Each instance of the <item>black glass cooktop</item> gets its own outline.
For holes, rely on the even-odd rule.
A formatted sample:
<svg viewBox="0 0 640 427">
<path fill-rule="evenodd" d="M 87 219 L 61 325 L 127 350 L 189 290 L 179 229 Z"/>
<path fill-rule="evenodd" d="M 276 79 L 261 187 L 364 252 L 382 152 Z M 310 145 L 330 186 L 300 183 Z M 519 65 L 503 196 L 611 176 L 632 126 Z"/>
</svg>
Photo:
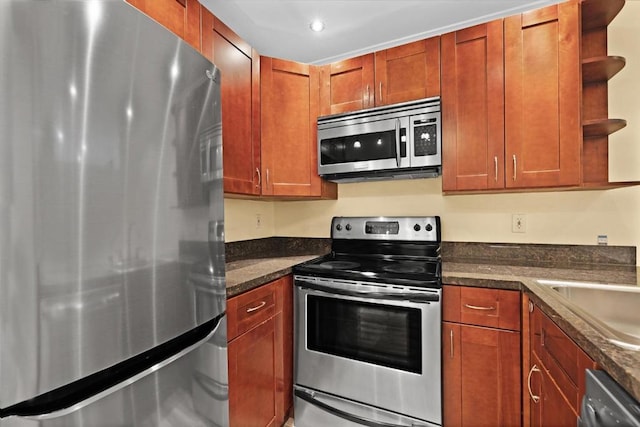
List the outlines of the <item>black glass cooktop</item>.
<svg viewBox="0 0 640 427">
<path fill-rule="evenodd" d="M 441 264 L 439 258 L 394 257 L 378 256 L 364 256 L 332 253 L 321 258 L 304 263 L 294 267 L 294 274 L 349 280 L 368 281 L 395 284 L 403 284 L 417 286 L 439 287 L 441 283 Z"/>
</svg>

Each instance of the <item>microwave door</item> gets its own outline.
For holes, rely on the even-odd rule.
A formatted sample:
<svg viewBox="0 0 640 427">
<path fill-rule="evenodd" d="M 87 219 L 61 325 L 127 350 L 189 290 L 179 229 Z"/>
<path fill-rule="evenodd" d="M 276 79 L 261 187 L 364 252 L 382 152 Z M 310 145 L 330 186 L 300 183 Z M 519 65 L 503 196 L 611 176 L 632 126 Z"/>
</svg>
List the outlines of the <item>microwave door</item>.
<svg viewBox="0 0 640 427">
<path fill-rule="evenodd" d="M 409 140 L 410 138 L 409 151 L 410 165 L 412 168 L 417 167 L 429 167 L 441 165 L 441 139 L 440 112 L 429 113 L 411 116 L 409 118 L 410 125 L 409 128 Z"/>
<path fill-rule="evenodd" d="M 364 171 L 375 171 L 395 169 L 409 166 L 409 159 L 406 152 L 406 140 L 407 124 L 401 119 L 388 119 L 368 123 L 344 125 L 322 129 L 319 133 L 319 175 Z"/>
</svg>

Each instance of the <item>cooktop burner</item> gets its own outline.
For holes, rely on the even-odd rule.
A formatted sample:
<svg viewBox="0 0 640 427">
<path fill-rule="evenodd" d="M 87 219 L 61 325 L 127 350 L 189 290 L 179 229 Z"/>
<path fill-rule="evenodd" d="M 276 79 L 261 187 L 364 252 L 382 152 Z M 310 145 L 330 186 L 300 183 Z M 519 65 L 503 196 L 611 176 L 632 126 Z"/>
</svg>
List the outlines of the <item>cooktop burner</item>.
<svg viewBox="0 0 640 427">
<path fill-rule="evenodd" d="M 417 286 L 422 286 L 421 283 L 428 282 L 439 282 L 440 276 L 440 264 L 439 259 L 429 259 L 411 260 L 378 256 L 361 257 L 348 254 L 330 254 L 321 258 L 306 262 L 295 267 L 293 272 L 296 274 L 352 280 L 372 281 L 390 283 L 398 283 L 415 282 Z"/>
<path fill-rule="evenodd" d="M 383 265 L 382 270 L 387 272 L 394 273 L 407 273 L 414 274 L 427 273 L 427 267 L 422 262 L 414 261 L 405 261 L 403 262 L 399 262 L 388 265 Z"/>
<path fill-rule="evenodd" d="M 326 261 L 316 265 L 318 267 L 323 269 L 336 270 L 347 270 L 357 268 L 361 265 L 357 262 L 347 261 Z"/>
</svg>

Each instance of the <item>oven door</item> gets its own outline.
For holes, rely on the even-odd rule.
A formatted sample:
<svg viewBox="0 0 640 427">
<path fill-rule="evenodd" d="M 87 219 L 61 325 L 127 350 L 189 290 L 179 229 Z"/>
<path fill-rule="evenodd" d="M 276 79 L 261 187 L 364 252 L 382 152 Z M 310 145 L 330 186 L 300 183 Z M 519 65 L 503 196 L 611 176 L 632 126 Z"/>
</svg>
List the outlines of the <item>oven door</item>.
<svg viewBox="0 0 640 427">
<path fill-rule="evenodd" d="M 441 425 L 441 289 L 411 288 L 377 284 L 295 276 L 295 363 L 294 382 L 299 386 L 330 394 Z"/>
<path fill-rule="evenodd" d="M 408 126 L 408 117 L 378 120 L 355 124 L 343 124 L 333 127 L 319 128 L 318 135 L 318 173 L 322 175 L 363 171 L 376 171 L 402 168 L 410 166 L 410 160 L 408 155 L 406 142 Z"/>
</svg>

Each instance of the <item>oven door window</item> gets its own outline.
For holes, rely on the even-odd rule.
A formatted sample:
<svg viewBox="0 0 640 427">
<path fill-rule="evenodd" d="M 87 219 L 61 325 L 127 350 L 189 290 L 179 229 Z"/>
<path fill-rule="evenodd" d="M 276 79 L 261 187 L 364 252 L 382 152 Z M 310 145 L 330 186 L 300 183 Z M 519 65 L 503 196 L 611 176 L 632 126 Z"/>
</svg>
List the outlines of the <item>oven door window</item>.
<svg viewBox="0 0 640 427">
<path fill-rule="evenodd" d="M 307 300 L 307 347 L 311 350 L 419 374 L 422 374 L 421 309 L 391 305 L 377 304 L 351 300 L 308 295 Z"/>
</svg>

